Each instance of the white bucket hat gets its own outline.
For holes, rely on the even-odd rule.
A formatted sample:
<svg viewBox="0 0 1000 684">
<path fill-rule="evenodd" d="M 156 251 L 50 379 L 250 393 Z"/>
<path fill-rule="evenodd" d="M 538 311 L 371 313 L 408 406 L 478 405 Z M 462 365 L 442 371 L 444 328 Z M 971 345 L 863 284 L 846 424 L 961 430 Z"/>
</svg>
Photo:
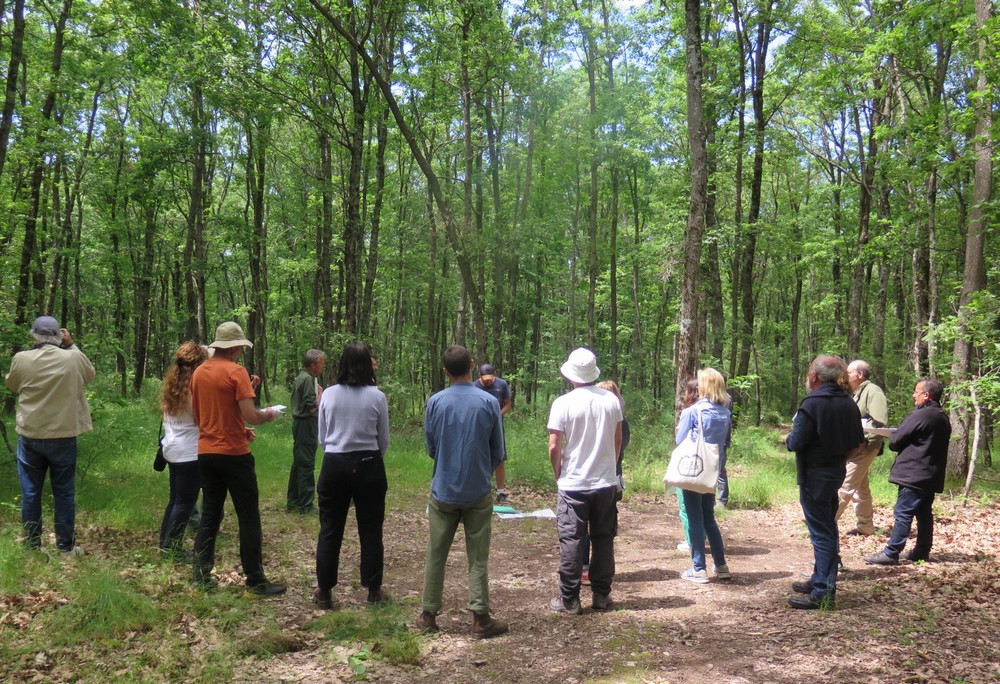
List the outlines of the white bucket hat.
<svg viewBox="0 0 1000 684">
<path fill-rule="evenodd" d="M 587 384 L 596 381 L 600 374 L 600 370 L 596 364 L 596 355 L 590 350 L 582 347 L 573 351 L 560 369 L 562 375 L 569 381 L 582 384 Z"/>
</svg>

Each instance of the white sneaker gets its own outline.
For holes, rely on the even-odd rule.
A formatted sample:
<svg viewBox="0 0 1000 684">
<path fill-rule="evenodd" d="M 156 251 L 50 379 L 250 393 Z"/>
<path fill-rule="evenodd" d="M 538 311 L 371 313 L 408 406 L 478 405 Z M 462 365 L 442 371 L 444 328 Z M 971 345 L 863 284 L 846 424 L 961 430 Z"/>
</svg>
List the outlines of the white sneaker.
<svg viewBox="0 0 1000 684">
<path fill-rule="evenodd" d="M 73 548 L 67 551 L 60 551 L 67 556 L 81 556 L 85 555 L 85 551 L 82 547 L 78 546 L 74 546 Z"/>
<path fill-rule="evenodd" d="M 733 578 L 730 572 L 727 564 L 723 564 L 718 566 L 713 566 L 713 572 L 719 580 L 729 580 Z"/>
<path fill-rule="evenodd" d="M 682 542 L 676 545 L 676 549 L 681 552 L 690 553 L 691 549 L 690 545 L 686 542 Z"/>
<path fill-rule="evenodd" d="M 684 571 L 680 575 L 681 579 L 697 583 L 709 583 L 709 578 L 706 570 L 696 570 L 692 567 Z"/>
</svg>

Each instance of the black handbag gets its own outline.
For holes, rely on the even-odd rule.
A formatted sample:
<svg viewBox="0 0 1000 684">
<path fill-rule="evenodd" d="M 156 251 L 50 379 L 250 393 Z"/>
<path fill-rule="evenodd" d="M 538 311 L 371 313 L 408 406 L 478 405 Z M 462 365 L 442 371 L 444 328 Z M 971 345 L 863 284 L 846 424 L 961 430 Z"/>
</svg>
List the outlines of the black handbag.
<svg viewBox="0 0 1000 684">
<path fill-rule="evenodd" d="M 157 449 L 153 464 L 154 471 L 161 472 L 165 470 L 168 462 L 166 460 L 163 453 L 163 447 L 160 435 L 162 434 L 162 429 L 163 423 L 161 417 L 160 429 L 159 427 L 157 438 Z"/>
</svg>

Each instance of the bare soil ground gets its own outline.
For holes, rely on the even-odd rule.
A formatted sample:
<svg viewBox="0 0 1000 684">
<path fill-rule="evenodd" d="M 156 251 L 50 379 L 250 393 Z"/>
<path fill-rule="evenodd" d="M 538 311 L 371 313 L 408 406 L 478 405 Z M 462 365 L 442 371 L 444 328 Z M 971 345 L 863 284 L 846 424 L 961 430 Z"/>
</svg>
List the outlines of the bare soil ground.
<svg viewBox="0 0 1000 684">
<path fill-rule="evenodd" d="M 396 666 L 374 658 L 367 661 L 367 682 L 507 682 L 524 684 L 602 682 L 670 683 L 703 680 L 718 684 L 756 682 L 1000 682 L 997 636 L 1000 589 L 997 562 L 1000 509 L 939 502 L 933 562 L 885 568 L 864 565 L 862 556 L 879 551 L 886 537 L 843 537 L 843 569 L 835 612 L 797 611 L 787 607 L 790 585 L 812 566 L 812 554 L 799 510 L 792 506 L 766 511 L 728 511 L 719 516 L 733 580 L 697 585 L 680 580 L 677 574 L 690 564 L 688 556 L 674 549 L 681 536 L 674 500 L 631 497 L 620 505 L 620 535 L 616 543 L 617 572 L 613 589 L 614 610 L 596 613 L 585 595 L 583 616 L 556 615 L 547 610 L 548 599 L 556 594 L 557 541 L 552 520 L 494 521 L 491 563 L 491 601 L 495 615 L 512 623 L 509 635 L 479 642 L 470 637 L 471 617 L 466 610 L 465 555 L 460 531 L 449 559 L 441 634 L 425 637 L 420 665 Z M 291 578 L 289 594 L 279 600 L 280 626 L 299 642 L 297 651 L 268 658 L 247 658 L 236 679 L 245 682 L 356 682 L 347 660 L 362 644 L 338 644 L 305 627 L 317 616 L 310 603 L 313 539 L 303 536 L 300 553 L 281 561 L 307 569 Z M 417 616 L 427 527 L 421 501 L 391 510 L 386 524 L 387 590 Z M 363 589 L 337 587 L 341 610 L 364 610 Z M 526 492 L 515 492 L 514 504 L 522 511 L 552 506 L 552 500 Z M 346 577 L 356 574 L 357 542 L 348 534 L 342 564 Z M 883 531 L 891 527 L 891 510 L 880 510 L 875 521 Z"/>
</svg>

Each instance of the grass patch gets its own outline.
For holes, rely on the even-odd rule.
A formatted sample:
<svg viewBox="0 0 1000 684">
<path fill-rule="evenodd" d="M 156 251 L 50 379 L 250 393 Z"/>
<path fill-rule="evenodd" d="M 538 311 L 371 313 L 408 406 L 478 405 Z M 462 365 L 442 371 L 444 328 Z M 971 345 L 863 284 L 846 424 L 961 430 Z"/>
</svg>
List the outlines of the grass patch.
<svg viewBox="0 0 1000 684">
<path fill-rule="evenodd" d="M 148 598 L 138 593 L 108 568 L 94 568 L 92 572 L 84 572 L 66 588 L 70 591 L 68 604 L 55 611 L 49 618 L 47 632 L 54 641 L 65 645 L 117 639 L 129 632 L 149 630 L 152 626 L 165 619 L 165 614 L 155 607 Z"/>
<path fill-rule="evenodd" d="M 358 653 L 375 655 L 391 664 L 419 664 L 421 652 L 421 637 L 410 629 L 408 624 L 409 614 L 404 607 L 397 604 L 387 604 L 360 611 L 332 611 L 318 618 L 308 625 L 310 629 L 325 633 L 326 638 L 337 642 L 358 644 Z M 353 670 L 358 674 L 354 664 L 350 663 Z"/>
</svg>

